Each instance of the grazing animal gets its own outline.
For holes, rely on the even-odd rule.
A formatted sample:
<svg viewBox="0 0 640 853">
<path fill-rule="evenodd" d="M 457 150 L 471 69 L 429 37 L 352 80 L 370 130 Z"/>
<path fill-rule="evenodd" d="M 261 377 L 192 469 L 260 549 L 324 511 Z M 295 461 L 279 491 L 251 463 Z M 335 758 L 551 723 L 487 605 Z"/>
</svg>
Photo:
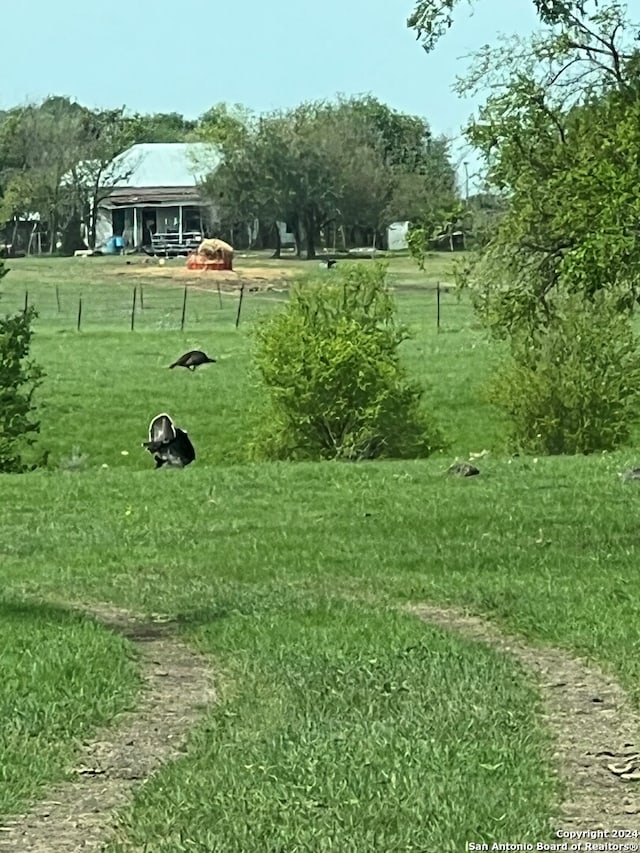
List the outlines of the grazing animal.
<svg viewBox="0 0 640 853">
<path fill-rule="evenodd" d="M 186 431 L 176 426 L 170 416 L 165 413 L 161 413 L 152 420 L 149 426 L 148 434 L 149 440 L 141 445 L 153 455 L 156 463 L 156 469 L 164 466 L 182 468 L 194 461 L 196 457 L 195 450 Z"/>
<path fill-rule="evenodd" d="M 195 350 L 186 353 L 169 366 L 171 370 L 176 367 L 184 367 L 194 371 L 197 366 L 209 363 L 215 363 L 216 359 L 208 357 L 203 351 Z"/>
</svg>

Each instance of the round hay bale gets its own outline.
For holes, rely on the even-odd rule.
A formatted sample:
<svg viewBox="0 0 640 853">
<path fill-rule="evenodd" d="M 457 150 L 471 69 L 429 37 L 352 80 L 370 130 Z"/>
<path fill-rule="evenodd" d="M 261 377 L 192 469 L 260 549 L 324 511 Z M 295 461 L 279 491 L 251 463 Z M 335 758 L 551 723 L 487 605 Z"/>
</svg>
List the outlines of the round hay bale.
<svg viewBox="0 0 640 853">
<path fill-rule="evenodd" d="M 216 238 L 210 238 L 202 241 L 198 249 L 198 254 L 203 255 L 211 260 L 215 259 L 232 260 L 234 256 L 234 250 L 232 246 L 225 242 Z"/>
</svg>

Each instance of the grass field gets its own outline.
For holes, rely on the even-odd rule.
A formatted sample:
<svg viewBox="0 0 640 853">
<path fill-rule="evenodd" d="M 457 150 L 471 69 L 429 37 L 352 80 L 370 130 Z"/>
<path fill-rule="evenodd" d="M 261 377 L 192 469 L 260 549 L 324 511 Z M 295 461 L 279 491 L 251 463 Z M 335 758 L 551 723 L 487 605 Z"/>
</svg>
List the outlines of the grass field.
<svg viewBox="0 0 640 853">
<path fill-rule="evenodd" d="M 41 391 L 42 445 L 50 450 L 50 470 L 0 478 L 0 560 L 3 679 L 0 688 L 0 814 L 12 814 L 66 771 L 78 740 L 134 702 L 139 682 L 128 646 L 115 635 L 51 602 L 103 602 L 178 619 L 183 636 L 212 661 L 220 700 L 190 737 L 187 754 L 152 777 L 120 817 L 120 830 L 108 853 L 203 851 L 246 853 L 257 851 L 426 851 L 453 853 L 474 842 L 548 840 L 546 823 L 562 792 L 552 771 L 552 747 L 540 717 L 539 696 L 512 658 L 418 622 L 400 607 L 419 600 L 463 605 L 530 639 L 583 654 L 617 675 L 638 704 L 640 700 L 639 564 L 636 515 L 640 494 L 633 484 L 622 485 L 615 473 L 638 460 L 630 450 L 585 458 L 508 458 L 504 453 L 504 423 L 480 399 L 481 384 L 501 354 L 487 343 L 466 304 L 450 293 L 442 295 L 440 333 L 436 332 L 434 282 L 451 282 L 450 260 L 437 257 L 422 279 L 403 258 L 391 266 L 401 311 L 416 333 L 403 352 L 410 371 L 429 383 L 428 398 L 452 442 L 447 452 L 425 461 L 340 464 L 246 465 L 244 451 L 251 420 L 250 332 L 252 319 L 287 296 L 280 290 L 246 293 L 241 324 L 236 331 L 237 290 L 201 290 L 189 285 L 189 322 L 179 331 L 184 281 L 128 270 L 123 260 L 14 261 L 2 284 L 4 309 L 20 306 L 25 291 L 41 311 L 33 353 L 48 373 Z M 189 430 L 199 455 L 196 464 L 181 472 L 153 471 L 151 457 L 140 448 L 150 418 L 165 409 Z M 72 306 L 78 294 L 99 308 L 80 333 L 56 310 L 55 287 Z M 479 479 L 454 480 L 443 473 L 453 457 L 488 448 Z M 198 345 L 220 360 L 196 373 L 165 369 L 175 356 Z M 146 305 L 131 333 L 128 312 L 134 279 L 144 284 Z M 239 279 L 270 263 L 260 258 L 238 260 Z"/>
</svg>

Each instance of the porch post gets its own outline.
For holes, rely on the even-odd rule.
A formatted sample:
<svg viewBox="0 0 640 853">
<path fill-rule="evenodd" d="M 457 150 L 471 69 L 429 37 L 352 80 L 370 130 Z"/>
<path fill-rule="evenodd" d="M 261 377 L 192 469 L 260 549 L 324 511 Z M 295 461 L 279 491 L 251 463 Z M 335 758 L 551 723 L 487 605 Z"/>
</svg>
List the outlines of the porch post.
<svg viewBox="0 0 640 853">
<path fill-rule="evenodd" d="M 182 244 L 183 242 L 183 206 L 179 204 L 179 243 Z"/>
<path fill-rule="evenodd" d="M 138 248 L 138 228 L 137 213 L 137 209 L 134 205 L 133 210 L 133 248 Z"/>
</svg>

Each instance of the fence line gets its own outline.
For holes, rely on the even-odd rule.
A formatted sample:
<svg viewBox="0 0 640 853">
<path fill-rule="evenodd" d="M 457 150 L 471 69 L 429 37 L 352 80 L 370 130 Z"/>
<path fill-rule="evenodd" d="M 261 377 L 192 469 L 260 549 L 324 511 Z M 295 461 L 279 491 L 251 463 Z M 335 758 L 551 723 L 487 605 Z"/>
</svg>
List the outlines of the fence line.
<svg viewBox="0 0 640 853">
<path fill-rule="evenodd" d="M 237 291 L 223 294 L 233 298 L 225 301 L 219 285 L 211 290 L 195 290 L 186 286 L 182 288 L 143 288 L 142 284 L 126 287 L 111 288 L 107 287 L 71 288 L 55 285 L 16 289 L 5 287 L 0 295 L 0 314 L 14 313 L 32 306 L 38 313 L 37 324 L 81 331 L 90 327 L 127 328 L 131 331 L 146 329 L 182 330 L 215 322 L 228 323 L 238 328 L 248 310 L 250 317 L 258 310 L 266 308 L 269 303 L 282 303 L 287 297 L 276 291 L 259 291 L 244 284 Z M 425 314 L 421 310 L 422 321 L 439 333 L 458 323 L 461 315 L 456 312 L 460 305 L 457 295 L 439 282 L 429 290 L 412 290 L 412 294 L 425 298 Z M 403 311 L 403 295 L 397 294 L 401 315 Z M 416 322 L 416 312 L 412 305 L 410 322 Z"/>
</svg>

